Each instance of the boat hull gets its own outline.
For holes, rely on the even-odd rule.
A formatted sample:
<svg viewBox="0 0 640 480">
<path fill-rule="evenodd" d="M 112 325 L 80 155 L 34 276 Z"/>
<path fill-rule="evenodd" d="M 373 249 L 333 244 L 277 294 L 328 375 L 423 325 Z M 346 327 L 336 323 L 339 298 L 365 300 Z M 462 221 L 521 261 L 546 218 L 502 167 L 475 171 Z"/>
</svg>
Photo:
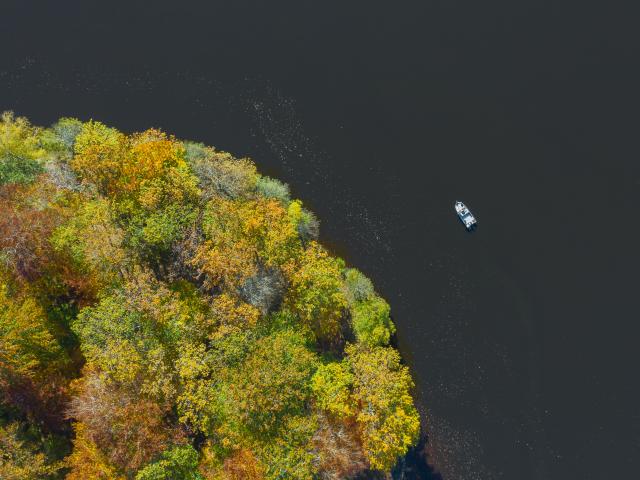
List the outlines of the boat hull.
<svg viewBox="0 0 640 480">
<path fill-rule="evenodd" d="M 459 219 L 463 224 L 468 231 L 474 230 L 477 226 L 477 221 L 469 209 L 461 202 L 456 202 L 455 207 L 456 212 Z"/>
</svg>

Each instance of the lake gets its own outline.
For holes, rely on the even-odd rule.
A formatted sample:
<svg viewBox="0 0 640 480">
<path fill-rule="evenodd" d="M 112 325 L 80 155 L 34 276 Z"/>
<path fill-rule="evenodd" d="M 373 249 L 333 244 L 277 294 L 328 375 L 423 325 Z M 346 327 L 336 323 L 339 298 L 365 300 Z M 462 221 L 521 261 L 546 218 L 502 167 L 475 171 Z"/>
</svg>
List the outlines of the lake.
<svg viewBox="0 0 640 480">
<path fill-rule="evenodd" d="M 322 241 L 366 273 L 392 305 L 399 347 L 412 370 L 429 435 L 428 460 L 445 480 L 507 480 L 628 479 L 636 477 L 640 462 L 640 399 L 638 383 L 638 303 L 640 176 L 638 132 L 640 114 L 640 36 L 634 7 L 612 2 L 427 0 L 411 2 L 260 2 L 234 1 L 91 3 L 86 1 L 46 2 L 5 0 L 0 25 L 0 110 L 11 109 L 38 124 L 49 124 L 61 115 L 100 120 L 129 132 L 154 127 L 255 159 L 262 172 L 284 179 L 322 221 Z M 478 230 L 469 235 L 454 214 L 454 201 L 464 200 L 479 220 Z M 407 477 L 426 478 L 430 474 L 414 472 Z"/>
</svg>

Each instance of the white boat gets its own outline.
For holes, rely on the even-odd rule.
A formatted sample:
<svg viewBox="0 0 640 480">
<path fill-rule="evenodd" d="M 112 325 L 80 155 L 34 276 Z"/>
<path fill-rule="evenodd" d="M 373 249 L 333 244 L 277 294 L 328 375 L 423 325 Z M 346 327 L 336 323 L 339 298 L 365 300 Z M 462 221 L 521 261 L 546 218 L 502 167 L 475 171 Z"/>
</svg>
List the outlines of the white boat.
<svg viewBox="0 0 640 480">
<path fill-rule="evenodd" d="M 477 221 L 471 212 L 466 206 L 463 202 L 457 201 L 455 204 L 455 209 L 457 214 L 459 218 L 465 226 L 465 228 L 469 231 L 473 230 L 477 225 Z"/>
</svg>

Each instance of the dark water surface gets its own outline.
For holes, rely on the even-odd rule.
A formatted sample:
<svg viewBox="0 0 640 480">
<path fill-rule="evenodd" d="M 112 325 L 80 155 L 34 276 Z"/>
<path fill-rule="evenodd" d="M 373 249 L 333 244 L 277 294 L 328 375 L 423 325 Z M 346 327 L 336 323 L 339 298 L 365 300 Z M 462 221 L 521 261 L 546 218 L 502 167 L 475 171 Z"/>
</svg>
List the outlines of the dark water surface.
<svg viewBox="0 0 640 480">
<path fill-rule="evenodd" d="M 262 171 L 285 179 L 323 221 L 323 241 L 371 277 L 392 306 L 401 349 L 412 369 L 429 426 L 429 459 L 447 480 L 633 479 L 639 477 L 640 407 L 638 389 L 640 181 L 638 130 L 640 123 L 640 39 L 637 10 L 615 2 L 425 0 L 413 2 L 362 2 L 130 1 L 125 4 L 86 1 L 42 2 L 2 0 L 0 19 L 0 109 L 11 109 L 43 125 L 63 115 L 98 119 L 130 132 L 154 126 L 255 159 Z M 467 201 L 479 220 L 478 232 L 467 235 L 453 213 L 454 200 Z"/>
</svg>

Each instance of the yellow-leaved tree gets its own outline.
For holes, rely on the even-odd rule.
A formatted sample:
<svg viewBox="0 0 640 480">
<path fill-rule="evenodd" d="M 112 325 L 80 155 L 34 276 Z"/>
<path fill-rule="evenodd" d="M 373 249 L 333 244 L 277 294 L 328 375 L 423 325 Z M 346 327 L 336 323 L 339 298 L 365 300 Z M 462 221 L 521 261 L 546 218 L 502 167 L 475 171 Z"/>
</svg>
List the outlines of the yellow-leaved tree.
<svg viewBox="0 0 640 480">
<path fill-rule="evenodd" d="M 344 264 L 341 260 L 330 256 L 327 251 L 316 242 L 312 241 L 302 254 L 297 268 L 293 269 L 290 274 L 290 284 L 285 299 L 285 306 L 298 316 L 302 322 L 310 327 L 320 341 L 334 341 L 340 338 L 341 326 L 340 322 L 347 306 L 341 274 Z"/>
<path fill-rule="evenodd" d="M 299 237 L 286 211 L 279 201 L 270 199 L 246 200 L 231 200 L 217 196 L 208 203 L 205 213 L 203 226 L 206 240 L 198 249 L 194 261 L 209 286 L 223 285 L 234 290 L 257 272 L 259 267 L 282 268 L 295 261 L 301 250 Z"/>
<path fill-rule="evenodd" d="M 420 431 L 420 419 L 410 394 L 413 383 L 407 367 L 401 365 L 399 353 L 395 349 L 388 347 L 377 347 L 366 349 L 350 344 L 345 350 L 355 379 L 353 394 L 359 405 L 357 420 L 361 433 L 364 449 L 372 468 L 386 472 L 393 467 L 400 456 L 404 455 L 417 439 Z"/>
<path fill-rule="evenodd" d="M 40 146 L 40 130 L 34 127 L 23 117 L 14 117 L 13 112 L 4 112 L 0 117 L 0 185 L 11 183 L 27 183 L 34 179 L 36 175 L 42 171 L 42 165 L 38 160 L 46 154 L 45 150 Z"/>
<path fill-rule="evenodd" d="M 67 357 L 48 327 L 46 313 L 31 297 L 13 298 L 9 296 L 7 283 L 0 283 L 0 383 L 4 376 L 10 374 L 23 376 L 35 381 L 41 381 L 64 365 Z"/>
<path fill-rule="evenodd" d="M 318 406 L 333 416 L 340 418 L 355 416 L 356 411 L 356 406 L 351 392 L 354 380 L 353 374 L 351 373 L 349 365 L 343 362 L 333 362 L 320 366 L 312 378 L 311 387 Z"/>
</svg>

